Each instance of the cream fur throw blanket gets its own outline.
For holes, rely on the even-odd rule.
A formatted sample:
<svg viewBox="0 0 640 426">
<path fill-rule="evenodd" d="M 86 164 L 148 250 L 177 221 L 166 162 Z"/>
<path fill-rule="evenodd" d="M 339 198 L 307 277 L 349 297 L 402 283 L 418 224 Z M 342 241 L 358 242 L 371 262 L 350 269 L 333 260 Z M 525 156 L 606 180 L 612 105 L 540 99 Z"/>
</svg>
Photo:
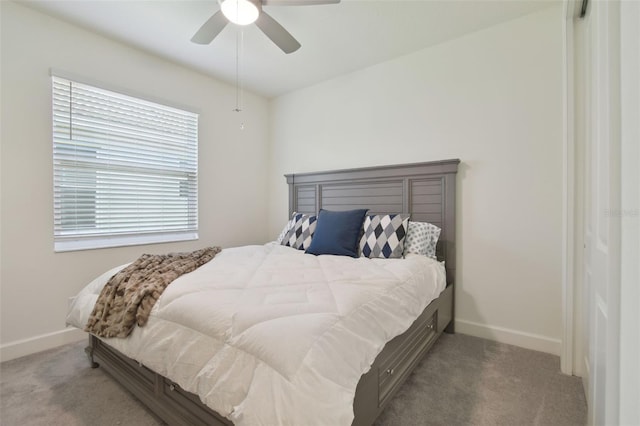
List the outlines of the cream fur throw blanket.
<svg viewBox="0 0 640 426">
<path fill-rule="evenodd" d="M 127 337 L 136 325 L 145 326 L 152 308 L 166 287 L 174 280 L 184 274 L 191 272 L 208 262 L 221 251 L 221 247 L 210 247 L 205 249 L 184 253 L 172 253 L 164 255 L 144 254 L 134 262 L 117 273 L 110 279 L 102 290 L 86 325 L 84 330 L 100 337 Z"/>
</svg>

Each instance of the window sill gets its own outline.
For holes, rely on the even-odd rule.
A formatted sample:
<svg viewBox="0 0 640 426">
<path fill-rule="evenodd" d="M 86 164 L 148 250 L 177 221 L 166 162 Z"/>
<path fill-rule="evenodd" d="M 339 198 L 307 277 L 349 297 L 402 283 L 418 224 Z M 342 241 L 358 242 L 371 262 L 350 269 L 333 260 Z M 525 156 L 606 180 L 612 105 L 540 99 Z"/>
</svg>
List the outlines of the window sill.
<svg viewBox="0 0 640 426">
<path fill-rule="evenodd" d="M 198 232 L 178 232 L 176 233 L 144 235 L 118 236 L 108 237 L 103 236 L 90 238 L 80 238 L 76 239 L 70 238 L 63 239 L 54 242 L 54 252 L 64 252 L 86 250 L 108 248 L 152 244 L 173 242 L 198 240 Z"/>
</svg>

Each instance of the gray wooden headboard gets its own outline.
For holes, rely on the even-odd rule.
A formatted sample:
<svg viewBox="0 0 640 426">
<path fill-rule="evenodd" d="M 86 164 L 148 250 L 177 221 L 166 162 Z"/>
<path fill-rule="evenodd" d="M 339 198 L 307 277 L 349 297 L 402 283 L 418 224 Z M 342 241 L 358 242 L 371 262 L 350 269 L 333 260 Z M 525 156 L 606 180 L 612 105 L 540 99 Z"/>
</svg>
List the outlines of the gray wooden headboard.
<svg viewBox="0 0 640 426">
<path fill-rule="evenodd" d="M 346 210 L 360 208 L 369 208 L 369 214 L 388 214 L 407 213 L 411 215 L 411 220 L 430 222 L 442 229 L 437 248 L 438 260 L 445 260 L 448 284 L 454 282 L 456 261 L 455 250 L 455 210 L 456 174 L 460 159 L 439 161 L 363 168 L 294 174 L 285 175 L 289 188 L 289 214 L 296 212 L 315 214 L 322 208 L 328 210 Z"/>
</svg>

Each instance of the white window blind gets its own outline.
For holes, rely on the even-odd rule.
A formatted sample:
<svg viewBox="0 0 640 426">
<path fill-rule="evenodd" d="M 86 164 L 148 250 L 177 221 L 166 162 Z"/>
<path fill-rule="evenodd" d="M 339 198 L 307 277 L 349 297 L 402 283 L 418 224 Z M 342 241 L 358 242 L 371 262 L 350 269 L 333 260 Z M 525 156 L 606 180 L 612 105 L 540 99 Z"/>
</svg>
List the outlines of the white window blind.
<svg viewBox="0 0 640 426">
<path fill-rule="evenodd" d="M 198 114 L 52 76 L 53 108 L 54 214 L 54 229 L 55 251 L 61 251 L 197 239 L 197 150 Z"/>
</svg>

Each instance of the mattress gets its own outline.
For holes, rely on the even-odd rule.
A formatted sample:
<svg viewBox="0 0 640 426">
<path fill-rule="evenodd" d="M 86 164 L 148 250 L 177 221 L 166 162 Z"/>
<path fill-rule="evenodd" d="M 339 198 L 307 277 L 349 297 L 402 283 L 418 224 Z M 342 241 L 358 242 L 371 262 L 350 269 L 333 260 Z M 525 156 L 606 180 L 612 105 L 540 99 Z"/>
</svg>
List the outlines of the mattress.
<svg viewBox="0 0 640 426">
<path fill-rule="evenodd" d="M 165 291 L 153 308 L 147 325 L 135 328 L 127 339 L 102 339 L 105 343 L 199 396 L 205 404 L 237 425 L 350 425 L 353 419 L 353 400 L 358 382 L 387 342 L 405 331 L 430 302 L 445 288 L 445 270 L 441 263 L 420 255 L 410 255 L 403 259 L 372 259 L 325 255 L 316 256 L 273 243 L 260 246 L 248 246 L 225 249 L 211 261 L 198 269 L 175 280 Z M 106 272 L 86 286 L 74 299 L 67 318 L 68 324 L 83 328 L 103 285 L 124 265 Z"/>
</svg>

